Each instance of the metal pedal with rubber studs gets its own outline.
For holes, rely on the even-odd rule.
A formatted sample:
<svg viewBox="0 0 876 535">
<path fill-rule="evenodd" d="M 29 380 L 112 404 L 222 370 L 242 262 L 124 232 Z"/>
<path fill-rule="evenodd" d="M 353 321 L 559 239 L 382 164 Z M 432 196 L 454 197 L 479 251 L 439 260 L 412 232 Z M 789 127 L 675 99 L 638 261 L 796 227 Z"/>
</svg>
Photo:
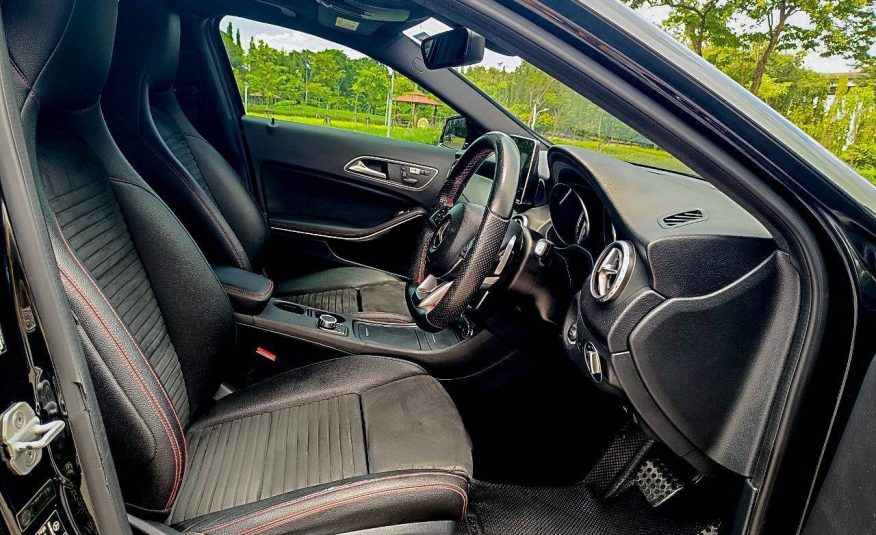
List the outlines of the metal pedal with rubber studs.
<svg viewBox="0 0 876 535">
<path fill-rule="evenodd" d="M 656 507 L 662 504 L 682 490 L 685 486 L 685 482 L 674 474 L 667 464 L 657 457 L 652 457 L 641 464 L 636 476 L 636 483 L 650 505 Z"/>
</svg>

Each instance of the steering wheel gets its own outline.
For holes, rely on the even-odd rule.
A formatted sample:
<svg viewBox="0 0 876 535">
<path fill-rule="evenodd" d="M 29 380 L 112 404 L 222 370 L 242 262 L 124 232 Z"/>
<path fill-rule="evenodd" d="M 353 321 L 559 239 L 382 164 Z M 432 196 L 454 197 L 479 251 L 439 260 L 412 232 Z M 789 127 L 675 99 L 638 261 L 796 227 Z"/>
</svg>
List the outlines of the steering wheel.
<svg viewBox="0 0 876 535">
<path fill-rule="evenodd" d="M 411 282 L 407 284 L 407 300 L 410 311 L 417 325 L 427 331 L 436 332 L 447 328 L 458 319 L 493 269 L 508 230 L 516 196 L 520 165 L 520 155 L 515 143 L 508 135 L 500 132 L 488 132 L 472 143 L 452 167 L 430 215 L 425 222 L 419 237 L 411 275 Z M 495 154 L 496 166 L 492 187 L 486 207 L 457 201 L 465 186 L 480 166 L 491 154 Z"/>
</svg>

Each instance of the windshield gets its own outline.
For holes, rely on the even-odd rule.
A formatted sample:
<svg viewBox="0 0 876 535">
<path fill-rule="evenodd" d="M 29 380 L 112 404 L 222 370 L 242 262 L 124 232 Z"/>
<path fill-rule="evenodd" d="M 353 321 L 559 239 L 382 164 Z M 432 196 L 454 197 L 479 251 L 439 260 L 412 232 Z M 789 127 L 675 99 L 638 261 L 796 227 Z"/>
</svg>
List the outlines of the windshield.
<svg viewBox="0 0 876 535">
<path fill-rule="evenodd" d="M 695 174 L 689 168 L 633 129 L 587 99 L 529 63 L 516 56 L 505 56 L 486 49 L 484 58 L 479 64 L 455 69 L 463 76 L 531 129 L 552 143 L 578 146 L 633 163 L 690 174 Z M 450 28 L 434 18 L 405 30 L 405 34 L 417 41 Z"/>
</svg>

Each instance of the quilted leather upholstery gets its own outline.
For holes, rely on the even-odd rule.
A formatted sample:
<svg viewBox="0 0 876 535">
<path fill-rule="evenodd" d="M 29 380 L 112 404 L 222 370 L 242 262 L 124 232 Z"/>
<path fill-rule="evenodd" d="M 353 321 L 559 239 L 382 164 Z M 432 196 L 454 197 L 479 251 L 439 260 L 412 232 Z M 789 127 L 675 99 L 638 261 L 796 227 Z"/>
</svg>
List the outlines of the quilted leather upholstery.
<svg viewBox="0 0 876 535">
<path fill-rule="evenodd" d="M 359 267 L 341 267 L 303 276 L 283 282 L 277 289 L 276 296 L 281 299 L 322 310 L 337 312 L 375 321 L 399 323 L 410 323 L 411 319 L 405 299 L 405 284 L 392 276 L 375 270 Z"/>
<path fill-rule="evenodd" d="M 57 131 L 50 131 L 40 138 L 38 144 L 38 155 L 46 196 L 65 240 L 99 289 L 106 297 L 147 358 L 169 396 L 175 410 L 184 423 L 189 419 L 189 404 L 180 365 L 146 273 L 130 235 L 121 210 L 105 174 L 96 164 L 97 160 L 92 150 L 75 138 Z"/>
<path fill-rule="evenodd" d="M 98 102 L 109 64 L 117 0 L 4 0 L 3 15 L 31 171 L 62 282 L 79 329 L 123 494 L 128 508 L 207 533 L 280 533 L 349 531 L 399 523 L 457 518 L 466 511 L 466 484 L 471 473 L 470 443 L 454 405 L 439 384 L 415 365 L 391 359 L 352 357 L 301 368 L 213 402 L 223 361 L 234 346 L 234 315 L 228 300 L 208 262 L 175 216 L 123 157 L 108 130 Z"/>
<path fill-rule="evenodd" d="M 341 289 L 333 289 L 300 294 L 291 294 L 283 296 L 284 300 L 300 304 L 309 307 L 351 315 L 359 312 L 359 298 L 358 291 L 352 288 L 343 288 Z"/>
<path fill-rule="evenodd" d="M 366 493 L 374 477 L 402 476 L 402 483 L 415 479 L 430 485 L 437 480 L 454 482 L 454 489 L 435 488 L 439 519 L 455 519 L 464 503 L 457 490 L 463 490 L 472 469 L 469 439 L 459 420 L 454 405 L 442 387 L 415 364 L 382 357 L 352 357 L 323 362 L 289 372 L 249 389 L 224 398 L 188 429 L 190 464 L 170 521 L 183 527 L 201 523 L 214 524 L 212 518 L 229 518 L 288 499 L 307 507 L 320 508 L 329 518 L 342 489 L 355 481 Z M 380 505 L 361 504 L 371 512 L 363 516 L 381 518 L 387 513 Z M 302 500 L 302 490 L 322 488 L 324 493 Z M 301 512 L 299 507 L 289 506 L 292 511 Z"/>
<path fill-rule="evenodd" d="M 190 468 L 171 517 L 172 523 L 273 497 L 284 493 L 367 474 L 362 416 L 359 397 L 352 393 L 263 414 L 258 414 L 195 430 L 189 434 Z"/>
<path fill-rule="evenodd" d="M 109 80 L 102 103 L 113 134 L 125 154 L 148 182 L 180 218 L 213 264 L 228 265 L 262 274 L 270 236 L 262 210 L 243 185 L 243 181 L 218 151 L 205 140 L 187 118 L 177 101 L 173 85 L 177 67 L 180 32 L 178 15 L 168 12 L 164 3 L 128 1 L 121 4 L 119 35 Z M 322 289 L 317 292 L 296 284 L 300 279 L 277 281 L 278 297 L 316 308 L 346 314 L 361 312 L 380 312 L 384 320 L 411 322 L 404 296 L 404 285 L 396 278 L 374 270 L 370 271 L 395 283 L 370 289 L 367 296 L 355 285 L 359 281 L 340 278 L 331 269 L 311 274 L 322 278 Z M 326 281 L 335 281 L 333 287 L 326 287 Z"/>
</svg>

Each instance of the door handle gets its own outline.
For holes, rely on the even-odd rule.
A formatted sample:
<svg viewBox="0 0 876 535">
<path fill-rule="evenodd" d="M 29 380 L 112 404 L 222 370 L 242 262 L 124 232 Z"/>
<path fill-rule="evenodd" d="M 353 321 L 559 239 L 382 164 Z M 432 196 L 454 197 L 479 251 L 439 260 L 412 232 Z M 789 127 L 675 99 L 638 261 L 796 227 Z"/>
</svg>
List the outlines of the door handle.
<svg viewBox="0 0 876 535">
<path fill-rule="evenodd" d="M 386 173 L 379 171 L 373 169 L 364 164 L 363 160 L 358 160 L 352 165 L 347 168 L 348 171 L 364 175 L 375 178 L 382 179 L 386 180 L 388 178 Z"/>
</svg>

